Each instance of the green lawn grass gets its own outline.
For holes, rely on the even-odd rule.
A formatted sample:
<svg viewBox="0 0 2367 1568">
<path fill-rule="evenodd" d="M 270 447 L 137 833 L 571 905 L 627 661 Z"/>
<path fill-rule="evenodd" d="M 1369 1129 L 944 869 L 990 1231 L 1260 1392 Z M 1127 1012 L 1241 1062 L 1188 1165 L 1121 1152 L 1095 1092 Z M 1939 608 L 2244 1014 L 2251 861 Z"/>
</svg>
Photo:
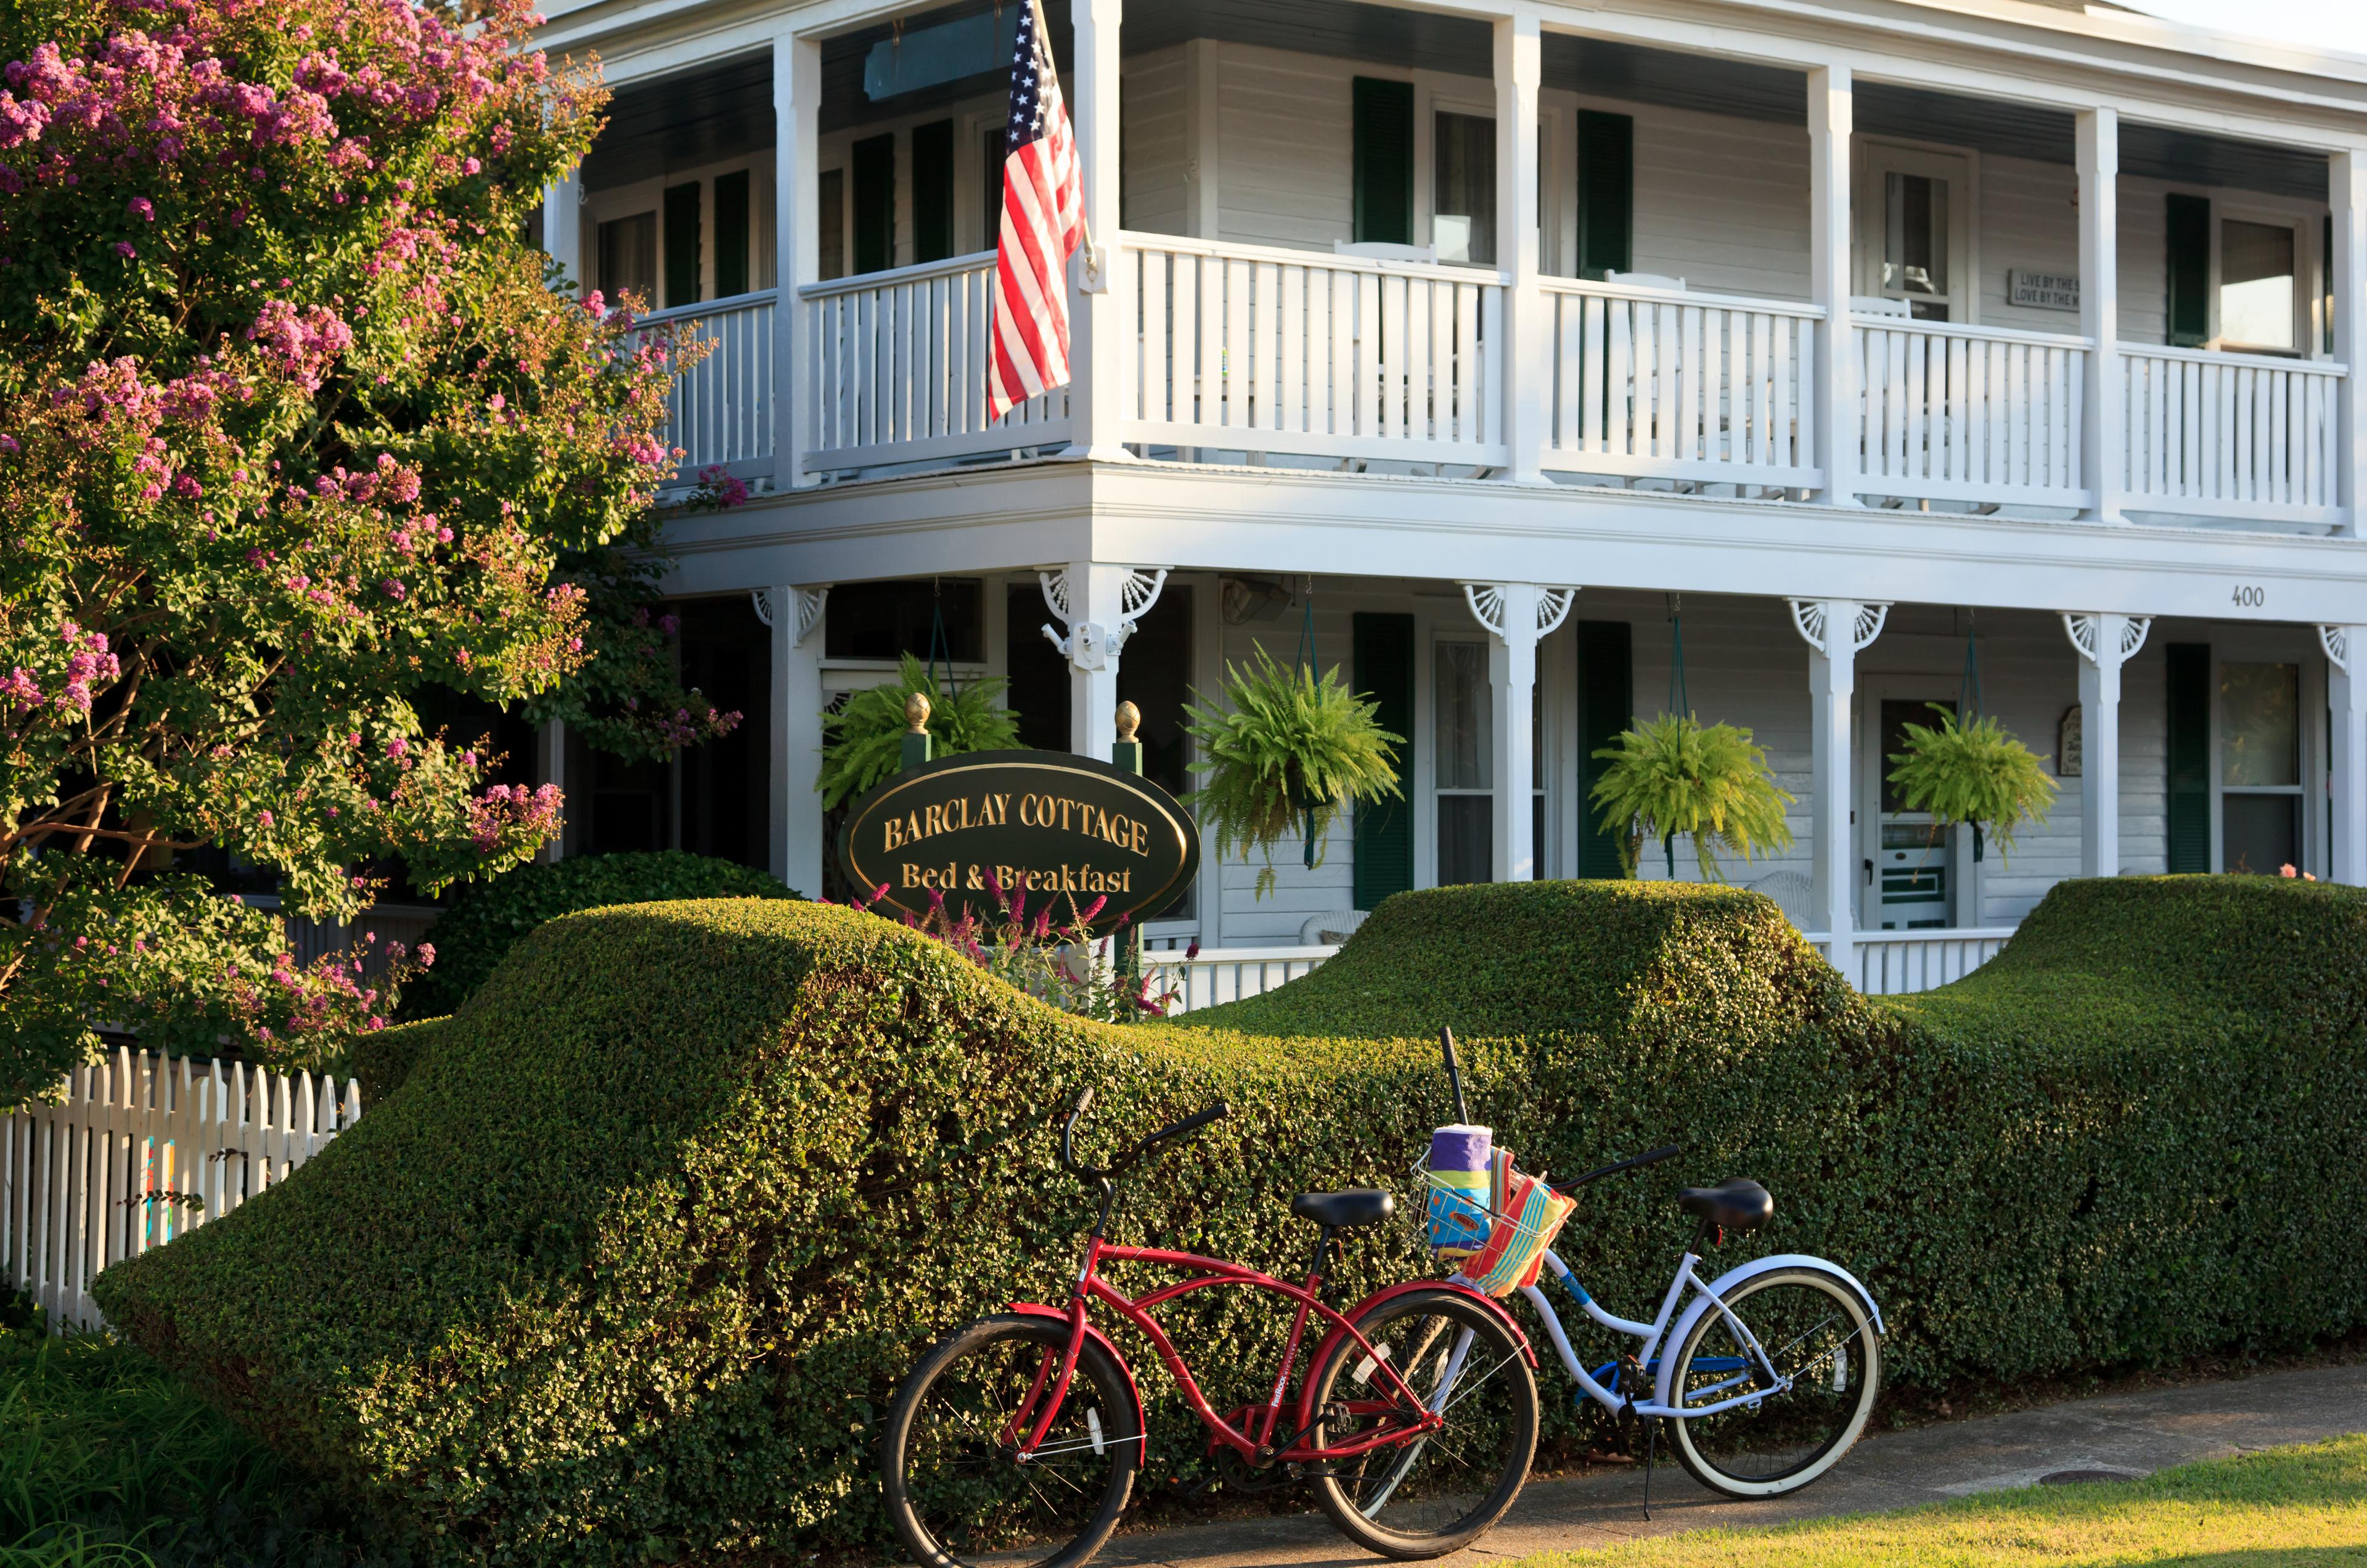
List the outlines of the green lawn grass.
<svg viewBox="0 0 2367 1568">
<path fill-rule="evenodd" d="M 2173 1568 L 2294 1568 L 2367 1563 L 2367 1435 L 2167 1469 L 2139 1482 L 2017 1488 L 1888 1514 L 1848 1516 L 1752 1529 L 1693 1531 L 1600 1551 L 1548 1553 L 1525 1559 L 1516 1568 L 2110 1568 L 2125 1563 Z"/>
<path fill-rule="evenodd" d="M 21 1321 L 0 1328 L 0 1568 L 323 1568 L 365 1557 L 303 1478 L 187 1391 L 164 1368 L 129 1346 L 101 1336 L 49 1337 Z"/>
</svg>

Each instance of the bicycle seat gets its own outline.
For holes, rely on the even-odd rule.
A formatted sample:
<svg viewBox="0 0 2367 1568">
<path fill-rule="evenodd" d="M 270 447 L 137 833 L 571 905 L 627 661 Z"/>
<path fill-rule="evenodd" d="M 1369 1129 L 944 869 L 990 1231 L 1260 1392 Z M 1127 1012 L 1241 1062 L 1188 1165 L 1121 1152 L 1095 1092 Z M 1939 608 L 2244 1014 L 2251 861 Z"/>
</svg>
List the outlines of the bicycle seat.
<svg viewBox="0 0 2367 1568">
<path fill-rule="evenodd" d="M 1718 1228 L 1736 1233 L 1749 1232 L 1765 1224 L 1772 1215 L 1774 1204 L 1771 1194 L 1756 1181 L 1734 1178 L 1715 1188 L 1680 1190 L 1677 1201 L 1681 1209 Z"/>
<path fill-rule="evenodd" d="M 1394 1214 L 1394 1197 L 1387 1190 L 1355 1189 L 1337 1192 L 1299 1194 L 1292 1200 L 1292 1213 L 1331 1229 L 1350 1228 L 1376 1223 Z"/>
</svg>

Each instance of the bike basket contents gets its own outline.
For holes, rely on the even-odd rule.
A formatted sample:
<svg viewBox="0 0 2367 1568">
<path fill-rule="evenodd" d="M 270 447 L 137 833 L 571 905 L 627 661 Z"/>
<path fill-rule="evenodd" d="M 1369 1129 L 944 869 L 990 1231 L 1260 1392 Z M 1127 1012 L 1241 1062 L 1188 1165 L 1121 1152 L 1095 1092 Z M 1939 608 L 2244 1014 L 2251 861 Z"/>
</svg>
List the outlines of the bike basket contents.
<svg viewBox="0 0 2367 1568">
<path fill-rule="evenodd" d="M 1551 1190 L 1543 1179 L 1517 1170 L 1512 1150 L 1494 1147 L 1489 1127 L 1455 1123 L 1434 1130 L 1429 1157 L 1415 1174 L 1428 1193 L 1426 1214 L 1429 1243 L 1441 1258 L 1456 1264 L 1459 1274 L 1488 1295 L 1501 1297 L 1536 1282 L 1545 1252 L 1576 1207 L 1575 1201 Z"/>
</svg>

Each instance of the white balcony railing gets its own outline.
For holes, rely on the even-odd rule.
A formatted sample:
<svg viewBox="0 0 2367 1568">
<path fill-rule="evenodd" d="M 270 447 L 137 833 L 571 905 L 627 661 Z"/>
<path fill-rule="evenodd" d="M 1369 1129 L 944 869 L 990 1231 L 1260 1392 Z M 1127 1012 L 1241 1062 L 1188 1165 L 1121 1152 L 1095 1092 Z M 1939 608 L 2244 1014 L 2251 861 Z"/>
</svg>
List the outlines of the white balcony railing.
<svg viewBox="0 0 2367 1568">
<path fill-rule="evenodd" d="M 1116 286 L 1132 303 L 1136 326 L 1121 374 L 1119 410 L 1124 442 L 1151 446 L 1296 454 L 1333 459 L 1384 458 L 1498 467 L 1508 461 L 1489 344 L 1501 342 L 1503 281 L 1499 274 L 1128 232 Z"/>
<path fill-rule="evenodd" d="M 1175 953 L 1146 953 L 1143 964 L 1155 993 L 1173 987 L 1180 994 L 1169 1015 L 1196 1010 L 1259 995 L 1311 972 L 1339 950 L 1336 946 L 1207 949 L 1189 958 Z"/>
<path fill-rule="evenodd" d="M 2330 524 L 2339 522 L 2338 408 L 2343 365 L 2188 349 L 2124 346 L 2118 391 L 2124 397 L 2128 460 L 2124 479 L 2128 509 L 2245 520 Z"/>
<path fill-rule="evenodd" d="M 2011 927 L 1863 931 L 1852 933 L 1851 963 L 1843 976 L 1865 995 L 1912 994 L 1931 990 L 1962 978 L 1999 954 L 2014 931 Z M 1806 939 L 1829 958 L 1829 937 L 1810 932 Z"/>
<path fill-rule="evenodd" d="M 827 471 L 970 456 L 1066 442 L 1069 434 L 1068 395 L 1063 389 L 1023 403 L 990 425 L 985 390 L 992 307 L 993 252 L 804 287 L 798 291 L 806 320 L 809 364 L 803 380 L 807 470 Z"/>
<path fill-rule="evenodd" d="M 1545 468 L 1597 474 L 1813 489 L 1823 481 L 1815 462 L 1814 403 L 1815 324 L 1824 313 L 1814 306 L 1551 278 L 1543 287 L 1552 307 L 1551 416 Z"/>
<path fill-rule="evenodd" d="M 654 312 L 641 319 L 645 327 L 683 321 L 711 346 L 705 357 L 677 377 L 669 397 L 669 417 L 664 440 L 685 451 L 677 471 L 687 481 L 708 468 L 721 467 L 743 479 L 770 471 L 774 453 L 773 382 L 776 296 L 770 289 L 703 304 Z"/>
<path fill-rule="evenodd" d="M 2082 479 L 2082 421 L 2086 362 L 2094 340 L 1890 318 L 1866 317 L 1855 321 L 1862 418 L 1862 493 L 1903 499 L 2084 508 L 2093 501 Z"/>
</svg>

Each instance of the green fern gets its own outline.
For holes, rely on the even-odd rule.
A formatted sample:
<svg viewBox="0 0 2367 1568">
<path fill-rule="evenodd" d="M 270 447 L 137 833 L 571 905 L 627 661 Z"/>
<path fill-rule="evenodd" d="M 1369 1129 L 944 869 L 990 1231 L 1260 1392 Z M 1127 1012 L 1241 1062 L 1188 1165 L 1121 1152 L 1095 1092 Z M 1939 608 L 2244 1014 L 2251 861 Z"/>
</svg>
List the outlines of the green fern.
<svg viewBox="0 0 2367 1568">
<path fill-rule="evenodd" d="M 1974 824 L 1997 844 L 2003 863 L 2023 822 L 2044 824 L 2054 803 L 2057 787 L 2041 765 L 2043 761 L 1991 716 L 1961 726 L 1953 709 L 1937 703 L 1930 705 L 1941 716 L 1939 726 L 1904 725 L 1907 750 L 1887 757 L 1896 766 L 1889 775 L 1908 809 L 1931 813 L 1936 825 Z"/>
<path fill-rule="evenodd" d="M 901 738 L 910 729 L 904 709 L 909 696 L 916 693 L 929 699 L 932 711 L 928 725 L 934 757 L 1019 747 L 1016 712 L 994 704 L 1007 682 L 992 678 L 975 680 L 949 697 L 940 692 L 930 670 L 909 652 L 901 657 L 899 682 L 861 690 L 850 696 L 843 711 L 824 716 L 825 742 L 817 786 L 828 809 L 861 796 L 901 768 Z"/>
<path fill-rule="evenodd" d="M 1215 835 L 1216 859 L 1256 850 L 1265 856 L 1254 894 L 1262 899 L 1274 886 L 1273 846 L 1303 825 L 1320 864 L 1329 829 L 1344 804 L 1399 796 L 1395 748 L 1404 740 L 1377 725 L 1375 704 L 1352 693 L 1340 682 L 1336 667 L 1322 673 L 1282 667 L 1260 645 L 1247 671 L 1228 663 L 1222 709 L 1193 692 L 1185 727 L 1201 759 L 1192 765 L 1206 782 L 1187 801 Z"/>
<path fill-rule="evenodd" d="M 1609 763 L 1591 796 L 1603 808 L 1602 828 L 1621 837 L 1625 872 L 1633 877 L 1641 841 L 1690 833 L 1704 880 L 1724 882 L 1725 874 L 1716 852 L 1719 845 L 1749 861 L 1766 851 L 1781 851 L 1793 843 L 1783 808 L 1795 798 L 1774 783 L 1750 730 L 1725 724 L 1704 727 L 1691 716 L 1667 714 L 1622 733 L 1614 744 L 1592 753 Z"/>
</svg>

